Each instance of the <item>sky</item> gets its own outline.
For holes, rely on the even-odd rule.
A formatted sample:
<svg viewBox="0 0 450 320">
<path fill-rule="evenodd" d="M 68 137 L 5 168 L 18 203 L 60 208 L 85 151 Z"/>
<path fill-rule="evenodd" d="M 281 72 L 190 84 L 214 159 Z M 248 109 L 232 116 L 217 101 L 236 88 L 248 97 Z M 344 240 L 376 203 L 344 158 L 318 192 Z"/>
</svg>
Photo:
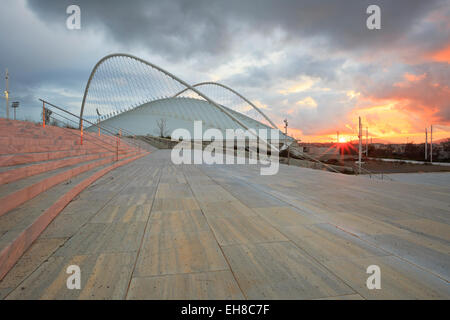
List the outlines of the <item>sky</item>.
<svg viewBox="0 0 450 320">
<path fill-rule="evenodd" d="M 259 106 L 281 129 L 285 118 L 289 120 L 289 133 L 305 142 L 325 142 L 335 140 L 338 130 L 342 139 L 356 139 L 359 115 L 375 141 L 423 143 L 425 128 L 433 124 L 436 140 L 450 136 L 450 1 L 434 0 L 421 1 L 405 0 L 388 1 L 342 0 L 329 1 L 295 0 L 215 1 L 211 0 L 165 1 L 132 0 L 128 1 L 0 0 L 0 71 L 8 68 L 10 76 L 10 96 L 21 103 L 18 113 L 21 118 L 38 120 L 40 111 L 39 97 L 79 111 L 85 85 L 92 68 L 101 57 L 116 52 L 130 53 L 158 65 L 191 84 L 204 81 L 217 81 L 235 89 Z M 66 26 L 66 7 L 76 3 L 81 9 L 81 30 L 69 30 Z M 367 7 L 374 4 L 381 8 L 381 30 L 369 30 L 366 25 Z M 3 98 L 0 106 L 4 114 Z"/>
</svg>

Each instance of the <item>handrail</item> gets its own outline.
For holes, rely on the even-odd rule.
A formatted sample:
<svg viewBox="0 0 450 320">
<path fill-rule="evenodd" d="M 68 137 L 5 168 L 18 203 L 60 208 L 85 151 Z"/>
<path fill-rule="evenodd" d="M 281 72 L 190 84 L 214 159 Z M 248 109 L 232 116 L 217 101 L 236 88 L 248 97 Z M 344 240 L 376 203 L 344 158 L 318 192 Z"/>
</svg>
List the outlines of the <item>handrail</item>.
<svg viewBox="0 0 450 320">
<path fill-rule="evenodd" d="M 103 143 L 109 144 L 115 147 L 112 142 L 109 142 L 101 140 L 101 139 L 94 136 L 88 136 L 90 140 L 90 138 L 94 138 L 101 141 Z M 52 115 L 53 114 L 55 114 L 61 117 L 74 123 L 78 123 L 77 122 L 53 111 Z M 94 142 L 93 143 L 101 147 L 105 147 L 104 145 Z M 58 119 L 57 119 L 51 115 L 50 116 L 50 117 L 57 121 L 61 121 Z M 114 152 L 117 150 L 113 150 L 106 148 L 107 149 L 110 151 Z M 73 133 L 73 135 L 78 135 L 75 133 Z M 87 138 L 86 140 L 88 140 Z M 92 142 L 91 140 L 90 142 Z"/>
<path fill-rule="evenodd" d="M 358 170 L 361 169 L 361 171 L 365 171 L 364 172 L 369 175 L 369 178 L 372 178 L 372 176 L 377 177 L 377 175 L 381 175 L 381 179 L 380 177 L 379 179 L 383 180 L 387 178 L 387 180 L 394 181 L 392 178 L 388 177 L 381 172 L 380 173 L 369 171 L 371 170 L 366 169 L 361 166 L 361 167 L 358 166 Z M 353 165 L 355 171 L 356 173 L 355 167 L 357 166 Z M 359 176 L 359 173 L 358 174 Z"/>
<path fill-rule="evenodd" d="M 137 135 L 134 133 L 125 129 L 121 128 L 117 128 L 111 125 L 107 125 L 103 124 L 103 127 L 111 128 L 118 131 L 119 130 L 120 130 L 131 135 L 132 136 L 136 136 L 141 140 L 143 139 L 147 141 L 151 144 L 152 140 L 151 139 L 167 140 L 169 142 L 174 142 L 175 140 L 170 139 L 163 137 L 148 135 Z M 195 142 L 195 140 L 191 140 L 192 143 L 197 144 L 203 144 L 201 143 Z"/>
<path fill-rule="evenodd" d="M 331 166 L 308 154 L 306 152 L 300 151 L 302 155 L 303 156 L 310 159 L 311 160 L 317 163 L 318 163 L 331 171 L 335 172 L 336 173 L 341 173 L 341 172 L 335 169 Z M 288 148 L 296 149 L 296 147 L 294 146 L 288 145 Z M 293 143 L 292 141 L 291 144 Z"/>
<path fill-rule="evenodd" d="M 81 117 L 75 114 L 47 101 L 42 99 L 38 99 L 43 103 L 62 111 L 80 120 L 80 124 L 83 120 L 84 121 L 94 126 L 115 136 L 115 133 L 95 123 Z M 141 146 L 133 141 L 135 145 L 139 150 Z M 121 140 L 120 136 L 119 139 Z"/>
<path fill-rule="evenodd" d="M 135 137 L 137 136 L 140 140 L 144 139 L 150 143 L 152 141 L 149 138 L 143 135 L 138 135 L 130 131 L 123 128 L 117 128 L 111 125 L 107 125 L 103 124 L 103 127 L 111 128 L 119 132 L 120 129 L 123 132 L 127 133 L 131 136 Z M 173 141 L 170 139 L 166 139 L 171 141 Z M 165 139 L 167 138 L 163 138 L 161 139 Z M 150 136 L 153 137 L 155 136 Z"/>
<path fill-rule="evenodd" d="M 97 127 L 98 128 L 102 129 L 101 126 L 98 125 L 88 120 L 76 115 L 71 112 L 64 109 L 49 102 L 45 100 L 41 99 L 38 99 L 42 102 L 69 114 L 77 118 L 81 121 L 84 121 L 88 123 Z M 114 135 L 115 133 L 112 132 L 103 128 L 106 131 Z"/>
</svg>

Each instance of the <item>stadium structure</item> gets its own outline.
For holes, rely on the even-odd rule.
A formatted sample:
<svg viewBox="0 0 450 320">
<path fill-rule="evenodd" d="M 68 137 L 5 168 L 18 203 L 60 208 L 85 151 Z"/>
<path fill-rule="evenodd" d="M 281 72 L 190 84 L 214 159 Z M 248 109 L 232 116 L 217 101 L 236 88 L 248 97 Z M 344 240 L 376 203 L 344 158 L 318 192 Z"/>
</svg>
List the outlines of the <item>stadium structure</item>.
<svg viewBox="0 0 450 320">
<path fill-rule="evenodd" d="M 168 136 L 176 129 L 180 128 L 187 129 L 193 137 L 193 129 L 194 121 L 202 121 L 202 131 L 212 128 L 219 129 L 225 138 L 226 129 L 277 129 L 276 125 L 264 112 L 248 99 L 236 91 L 222 84 L 213 82 L 205 82 L 191 85 L 163 69 L 147 61 L 128 54 L 112 54 L 101 59 L 94 67 L 87 82 L 81 108 L 80 117 L 110 129 L 122 128 L 139 135 L 162 136 Z M 289 139 L 283 133 L 279 130 L 279 136 L 281 140 Z M 85 128 L 89 131 L 97 129 L 93 126 Z"/>
<path fill-rule="evenodd" d="M 105 57 L 96 65 L 89 78 L 81 107 L 80 128 L 57 126 L 46 120 L 56 115 L 78 119 L 78 115 L 43 99 L 42 123 L 4 119 L 0 119 L 0 299 L 168 299 L 172 300 L 231 299 L 450 299 L 449 220 L 448 173 L 394 175 L 395 179 L 374 180 L 372 172 L 361 176 L 334 173 L 331 166 L 323 164 L 328 170 L 310 170 L 310 164 L 277 166 L 276 175 L 261 175 L 260 165 L 228 165 L 200 163 L 191 166 L 177 165 L 172 161 L 172 151 L 156 147 L 144 139 L 132 139 L 128 136 L 111 136 L 114 125 L 142 134 L 156 134 L 157 120 L 165 119 L 168 131 L 178 127 L 188 129 L 194 119 L 203 121 L 205 129 L 214 127 L 221 130 L 230 128 L 276 127 L 265 114 L 239 93 L 223 85 L 209 82 L 190 85 L 158 67 L 133 56 L 117 54 Z M 101 132 L 89 132 L 97 121 L 102 124 Z M 291 143 L 287 149 L 288 158 L 293 152 Z"/>
</svg>

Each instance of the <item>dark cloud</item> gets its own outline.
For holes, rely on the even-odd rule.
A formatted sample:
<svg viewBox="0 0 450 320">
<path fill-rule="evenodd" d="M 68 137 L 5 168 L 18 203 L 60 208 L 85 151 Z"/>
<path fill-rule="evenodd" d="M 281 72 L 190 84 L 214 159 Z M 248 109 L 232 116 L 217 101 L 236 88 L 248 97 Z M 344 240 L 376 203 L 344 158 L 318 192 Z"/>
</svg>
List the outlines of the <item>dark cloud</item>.
<svg viewBox="0 0 450 320">
<path fill-rule="evenodd" d="M 287 40 L 301 42 L 304 38 L 315 37 L 322 37 L 327 40 L 323 43 L 330 48 L 348 51 L 361 50 L 372 50 L 401 41 L 427 13 L 441 6 L 446 1 L 440 0 L 419 1 L 403 0 L 392 1 L 388 0 L 351 0 L 343 1 L 289 0 L 273 1 L 269 0 L 247 1 L 238 0 L 216 1 L 207 0 L 151 1 L 146 0 L 124 1 L 119 0 L 99 1 L 81 0 L 77 1 L 55 0 L 36 0 L 27 2 L 36 14 L 46 21 L 64 25 L 65 19 L 65 8 L 72 3 L 81 6 L 83 28 L 104 29 L 112 38 L 121 43 L 143 46 L 150 50 L 176 59 L 190 57 L 197 54 L 225 55 L 235 46 L 240 46 L 234 40 L 245 41 L 245 34 L 259 33 L 269 35 L 279 28 L 285 32 Z M 382 29 L 376 32 L 366 29 L 366 8 L 371 4 L 380 5 L 382 17 Z M 433 37 L 428 37 L 425 41 L 430 42 Z"/>
<path fill-rule="evenodd" d="M 305 75 L 323 80 L 329 82 L 336 81 L 338 69 L 344 64 L 345 60 L 333 58 L 325 59 L 317 59 L 310 55 L 298 55 L 288 51 L 283 58 L 279 62 L 257 67 L 253 66 L 246 68 L 240 73 L 222 80 L 232 86 L 244 87 L 247 88 L 251 87 L 256 88 L 268 88 L 272 87 L 277 83 L 283 80 L 293 80 L 297 78 L 301 75 Z"/>
</svg>

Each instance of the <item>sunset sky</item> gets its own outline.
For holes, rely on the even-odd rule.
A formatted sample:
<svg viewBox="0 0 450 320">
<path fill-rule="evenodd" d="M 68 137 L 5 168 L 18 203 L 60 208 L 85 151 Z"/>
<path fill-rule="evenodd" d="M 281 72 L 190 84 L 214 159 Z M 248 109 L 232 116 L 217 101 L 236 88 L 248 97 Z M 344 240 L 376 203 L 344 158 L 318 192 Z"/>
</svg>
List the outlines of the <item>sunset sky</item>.
<svg viewBox="0 0 450 320">
<path fill-rule="evenodd" d="M 0 66 L 2 74 L 7 67 L 10 73 L 10 90 L 12 99 L 22 101 L 20 112 L 34 119 L 39 117 L 40 108 L 36 98 L 41 97 L 79 110 L 85 84 L 93 66 L 102 57 L 113 52 L 126 52 L 153 62 L 192 84 L 203 81 L 218 81 L 235 89 L 260 106 L 281 129 L 283 119 L 288 118 L 290 134 L 306 142 L 336 140 L 336 130 L 344 139 L 351 140 L 357 137 L 358 115 L 362 118 L 364 128 L 368 125 L 370 136 L 377 140 L 389 142 L 424 142 L 424 128 L 434 124 L 435 140 L 450 136 L 450 6 L 448 1 L 431 0 L 423 1 L 364 1 L 358 0 L 336 1 L 233 1 L 127 1 L 1 0 L 0 23 Z M 67 30 L 66 25 L 66 6 L 77 3 L 81 8 L 81 30 Z M 366 9 L 371 3 L 381 7 L 381 30 L 368 30 L 366 26 Z"/>
</svg>

